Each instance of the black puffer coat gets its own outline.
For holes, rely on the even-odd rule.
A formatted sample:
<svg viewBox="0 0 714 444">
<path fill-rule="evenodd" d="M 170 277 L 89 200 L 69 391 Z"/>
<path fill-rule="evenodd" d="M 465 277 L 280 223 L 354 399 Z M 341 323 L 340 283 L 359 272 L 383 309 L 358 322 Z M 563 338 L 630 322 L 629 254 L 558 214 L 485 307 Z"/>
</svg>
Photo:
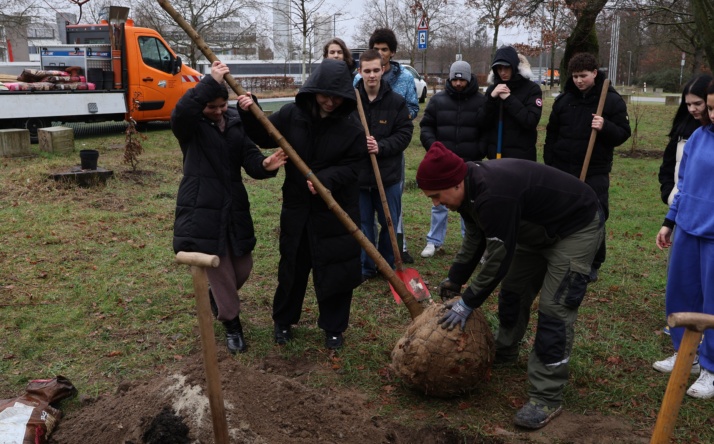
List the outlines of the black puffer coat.
<svg viewBox="0 0 714 444">
<path fill-rule="evenodd" d="M 421 130 L 420 139 L 424 148 L 428 150 L 434 142 L 439 141 L 465 161 L 481 160 L 485 155 L 482 148 L 482 133 L 477 125 L 477 115 L 487 99 L 480 91 L 476 77 L 472 75 L 468 85 L 462 92 L 456 91 L 449 81 L 446 85 L 445 90 L 434 95 L 429 101 L 420 124 Z"/>
<path fill-rule="evenodd" d="M 369 126 L 370 133 L 377 141 L 379 148 L 377 158 L 381 179 L 385 187 L 401 182 L 402 178 L 402 161 L 403 153 L 410 143 L 413 131 L 413 124 L 409 117 L 409 112 L 406 102 L 402 96 L 392 91 L 388 83 L 381 81 L 379 93 L 371 103 L 364 88 L 364 79 L 360 79 L 357 85 L 364 110 L 366 120 Z M 370 157 L 368 155 L 361 167 L 359 175 L 359 186 L 364 187 L 377 187 L 376 180 Z M 358 115 L 353 114 L 353 118 L 359 119 Z"/>
<path fill-rule="evenodd" d="M 498 84 L 503 83 L 495 70 L 493 70 L 494 83 L 487 88 L 485 95 L 487 99 L 478 117 L 478 124 L 486 134 L 486 156 L 490 159 L 496 158 L 498 142 L 499 108 L 503 106 L 502 158 L 517 158 L 536 161 L 537 128 L 542 112 L 542 91 L 539 85 L 529 79 L 532 74 L 529 67 L 520 67 L 521 62 L 516 51 L 512 46 L 498 49 L 494 57 L 494 61 L 506 61 L 512 68 L 513 73 L 511 79 L 506 83 L 512 93 L 504 100 L 491 97 L 491 93 Z"/>
<path fill-rule="evenodd" d="M 547 128 L 544 150 L 544 163 L 580 177 L 591 133 L 593 116 L 596 112 L 605 77 L 604 73 L 598 71 L 593 87 L 583 95 L 570 77 L 567 81 L 564 90 L 555 100 Z M 595 175 L 608 174 L 612 167 L 614 148 L 622 144 L 630 137 L 631 133 L 626 105 L 624 100 L 611 85 L 608 91 L 603 111 L 604 127 L 598 132 L 587 174 L 588 176 Z"/>
<path fill-rule="evenodd" d="M 175 252 L 184 251 L 220 255 L 224 255 L 229 241 L 234 254 L 240 256 L 252 251 L 256 243 L 248 196 L 241 176 L 241 166 L 252 178 L 261 179 L 275 176 L 277 171 L 269 172 L 263 168 L 262 163 L 265 157 L 251 140 L 246 136 L 242 122 L 235 110 L 230 108 L 225 114 L 226 124 L 223 134 L 214 122 L 204 117 L 202 112 L 207 103 L 219 97 L 220 85 L 210 76 L 206 76 L 179 100 L 172 114 L 171 121 L 172 130 L 179 142 L 183 155 L 183 177 L 179 186 L 175 216 L 173 247 Z"/>
<path fill-rule="evenodd" d="M 360 163 L 367 154 L 365 133 L 360 124 L 349 116 L 356 108 L 356 99 L 350 74 L 344 62 L 327 59 L 312 73 L 297 95 L 295 103 L 287 104 L 268 118 L 290 144 L 358 227 L 360 222 L 358 174 Z M 311 195 L 303 175 L 290 160 L 285 166 L 286 176 L 282 189 L 283 197 L 281 216 L 280 251 L 281 255 L 278 278 L 288 293 L 294 278 L 296 252 L 303 232 L 307 231 L 311 251 L 315 289 L 318 300 L 323 300 L 335 293 L 347 291 L 359 286 L 361 277 L 360 246 L 319 195 Z M 260 146 L 268 147 L 277 145 L 251 114 L 240 112 L 245 118 L 248 135 Z M 344 102 L 326 118 L 321 118 L 315 97 L 317 93 L 342 97 Z"/>
</svg>

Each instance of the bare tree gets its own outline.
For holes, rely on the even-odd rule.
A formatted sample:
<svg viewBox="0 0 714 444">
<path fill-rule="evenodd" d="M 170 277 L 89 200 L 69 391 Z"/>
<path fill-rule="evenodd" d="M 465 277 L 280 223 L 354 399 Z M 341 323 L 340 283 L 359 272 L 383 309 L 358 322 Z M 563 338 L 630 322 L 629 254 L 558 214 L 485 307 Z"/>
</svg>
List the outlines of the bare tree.
<svg viewBox="0 0 714 444">
<path fill-rule="evenodd" d="M 492 38 L 491 60 L 497 49 L 498 36 L 501 28 L 515 24 L 519 16 L 518 9 L 521 5 L 520 2 L 512 0 L 467 0 L 466 4 L 480 13 L 480 23 L 484 24 L 494 29 L 493 40 Z"/>
<path fill-rule="evenodd" d="M 8 39 L 13 40 L 15 36 L 20 40 L 27 41 L 27 27 L 35 16 L 39 15 L 40 11 L 39 5 L 33 0 L 0 0 L 0 61 L 8 61 L 9 49 L 6 45 Z"/>
<path fill-rule="evenodd" d="M 575 25 L 575 18 L 567 7 L 565 0 L 546 0 L 532 14 L 522 17 L 521 22 L 527 29 L 540 32 L 540 37 L 539 41 L 532 44 L 534 51 L 534 55 L 539 55 L 545 51 L 549 51 L 550 86 L 554 84 L 555 72 L 555 61 L 556 49 L 564 44 Z M 561 75 L 566 74 L 561 71 Z M 534 50 L 538 48 L 541 50 Z"/>
<path fill-rule="evenodd" d="M 259 4 L 251 0 L 173 0 L 172 5 L 181 15 L 203 38 L 218 55 L 222 52 L 238 53 L 245 48 L 254 49 L 256 44 L 256 26 L 254 21 L 248 21 L 248 17 L 258 17 Z M 133 17 L 138 25 L 154 29 L 158 31 L 176 51 L 186 56 L 191 67 L 196 68 L 201 57 L 201 53 L 194 42 L 187 38 L 185 34 L 155 0 L 143 0 L 136 3 L 136 9 Z"/>
<path fill-rule="evenodd" d="M 714 23 L 714 4 L 709 0 L 691 0 L 693 5 L 693 10 L 695 19 L 696 27 L 701 37 L 703 45 L 708 61 L 710 69 L 714 67 L 714 26 L 711 25 Z"/>
<path fill-rule="evenodd" d="M 429 29 L 429 47 L 438 46 L 441 39 L 447 36 L 452 38 L 458 35 L 449 31 L 468 24 L 470 13 L 452 1 L 446 0 L 368 0 L 362 20 L 359 28 L 363 46 L 367 46 L 368 40 L 375 28 L 387 28 L 392 29 L 397 37 L 402 53 L 406 53 L 410 63 L 413 66 L 419 52 L 417 40 L 417 25 L 423 16 L 427 18 Z M 423 53 L 424 58 L 427 53 Z"/>
<path fill-rule="evenodd" d="M 281 16 L 288 24 L 291 29 L 296 29 L 300 37 L 301 58 L 301 79 L 304 84 L 306 77 L 306 68 L 308 61 L 312 59 L 311 43 L 316 27 L 321 22 L 317 19 L 319 15 L 325 15 L 330 16 L 334 14 L 324 7 L 325 0 L 290 0 L 287 10 L 272 6 L 273 14 Z M 288 37 L 289 42 L 292 40 L 290 35 Z"/>
</svg>

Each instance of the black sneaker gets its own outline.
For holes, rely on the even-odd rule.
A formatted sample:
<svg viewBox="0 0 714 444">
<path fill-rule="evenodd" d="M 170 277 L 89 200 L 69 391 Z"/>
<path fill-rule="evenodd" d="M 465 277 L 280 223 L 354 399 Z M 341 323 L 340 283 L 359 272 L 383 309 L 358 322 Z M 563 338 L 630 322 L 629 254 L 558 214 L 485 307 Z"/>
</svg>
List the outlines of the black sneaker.
<svg viewBox="0 0 714 444">
<path fill-rule="evenodd" d="M 292 336 L 291 329 L 290 325 L 284 325 L 276 323 L 274 329 L 274 335 L 275 343 L 279 345 L 285 345 L 292 340 Z"/>
<path fill-rule="evenodd" d="M 588 276 L 589 280 L 589 283 L 593 283 L 597 282 L 599 278 L 598 273 L 599 269 L 595 268 L 591 268 L 591 270 Z"/>
<path fill-rule="evenodd" d="M 325 347 L 330 350 L 336 350 L 342 348 L 344 344 L 343 336 L 341 332 L 329 332 L 325 331 Z"/>
<path fill-rule="evenodd" d="M 241 323 L 238 316 L 234 320 L 228 321 L 224 321 L 223 324 L 226 330 L 226 342 L 228 350 L 231 354 L 240 353 L 244 353 L 247 349 L 247 344 L 244 337 Z"/>
<path fill-rule="evenodd" d="M 401 255 L 402 261 L 404 263 L 408 264 L 412 264 L 414 263 L 414 259 L 413 258 L 408 251 L 403 251 Z"/>
<path fill-rule="evenodd" d="M 514 421 L 515 425 L 530 429 L 538 429 L 543 427 L 554 418 L 558 416 L 562 411 L 562 406 L 549 407 L 531 400 L 520 409 L 515 416 Z"/>
</svg>

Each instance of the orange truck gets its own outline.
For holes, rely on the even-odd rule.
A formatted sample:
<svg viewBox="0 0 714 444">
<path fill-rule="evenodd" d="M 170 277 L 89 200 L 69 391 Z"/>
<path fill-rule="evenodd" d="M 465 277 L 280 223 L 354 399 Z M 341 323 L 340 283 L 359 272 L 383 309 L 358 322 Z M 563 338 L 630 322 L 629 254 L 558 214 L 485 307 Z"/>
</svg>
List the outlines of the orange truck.
<svg viewBox="0 0 714 444">
<path fill-rule="evenodd" d="M 43 85 L 50 90 L 32 87 L 33 83 L 5 84 L 16 90 L 0 90 L 0 128 L 24 128 L 29 129 L 32 141 L 37 141 L 37 129 L 50 126 L 55 122 L 91 122 L 133 120 L 138 123 L 154 121 L 168 121 L 177 102 L 184 93 L 200 81 L 202 74 L 184 64 L 158 32 L 152 29 L 136 27 L 131 19 L 125 18 L 118 23 L 104 20 L 99 24 L 67 25 L 67 44 L 41 48 L 40 65 L 41 70 L 68 71 L 74 80 L 81 79 L 86 83 L 79 89 L 58 89 L 69 85 Z"/>
</svg>

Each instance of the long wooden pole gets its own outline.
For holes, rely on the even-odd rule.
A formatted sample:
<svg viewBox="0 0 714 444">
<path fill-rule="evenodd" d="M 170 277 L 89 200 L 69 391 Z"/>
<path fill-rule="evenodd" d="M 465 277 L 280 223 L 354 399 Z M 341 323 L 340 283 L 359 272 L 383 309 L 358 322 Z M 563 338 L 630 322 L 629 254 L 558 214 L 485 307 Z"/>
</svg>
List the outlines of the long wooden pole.
<svg viewBox="0 0 714 444">
<path fill-rule="evenodd" d="M 404 283 L 399 279 L 386 261 L 344 210 L 337 203 L 330 192 L 304 162 L 288 142 L 272 124 L 260 108 L 255 103 L 250 106 L 250 111 L 263 126 L 269 134 L 283 150 L 296 167 L 313 185 L 318 194 L 326 203 L 328 208 L 332 211 L 365 251 L 375 262 L 380 272 L 388 279 L 404 302 L 412 319 L 420 315 L 424 310 L 409 291 Z M 172 6 L 167 0 L 157 0 L 160 5 L 186 33 L 201 51 L 208 61 L 212 63 L 218 59 L 202 38 L 190 25 Z M 246 95 L 245 91 L 240 85 L 229 73 L 223 76 L 228 84 L 237 95 Z"/>
<path fill-rule="evenodd" d="M 395 258 L 395 266 L 397 270 L 402 271 L 403 265 L 396 235 L 382 180 L 377 159 L 375 154 L 370 153 L 370 158 L 374 173 L 386 221 L 388 228 L 391 243 Z M 357 101 L 357 107 L 359 116 L 367 137 L 370 136 L 369 128 L 364 111 L 359 90 L 355 89 Z"/>
<path fill-rule="evenodd" d="M 585 181 L 592 153 L 597 136 L 598 130 L 592 129 L 580 177 L 580 181 Z M 607 94 L 610 84 L 610 79 L 605 79 L 603 85 L 599 100 L 598 106 L 596 112 L 596 116 L 601 116 L 603 111 L 606 98 Z"/>
</svg>

